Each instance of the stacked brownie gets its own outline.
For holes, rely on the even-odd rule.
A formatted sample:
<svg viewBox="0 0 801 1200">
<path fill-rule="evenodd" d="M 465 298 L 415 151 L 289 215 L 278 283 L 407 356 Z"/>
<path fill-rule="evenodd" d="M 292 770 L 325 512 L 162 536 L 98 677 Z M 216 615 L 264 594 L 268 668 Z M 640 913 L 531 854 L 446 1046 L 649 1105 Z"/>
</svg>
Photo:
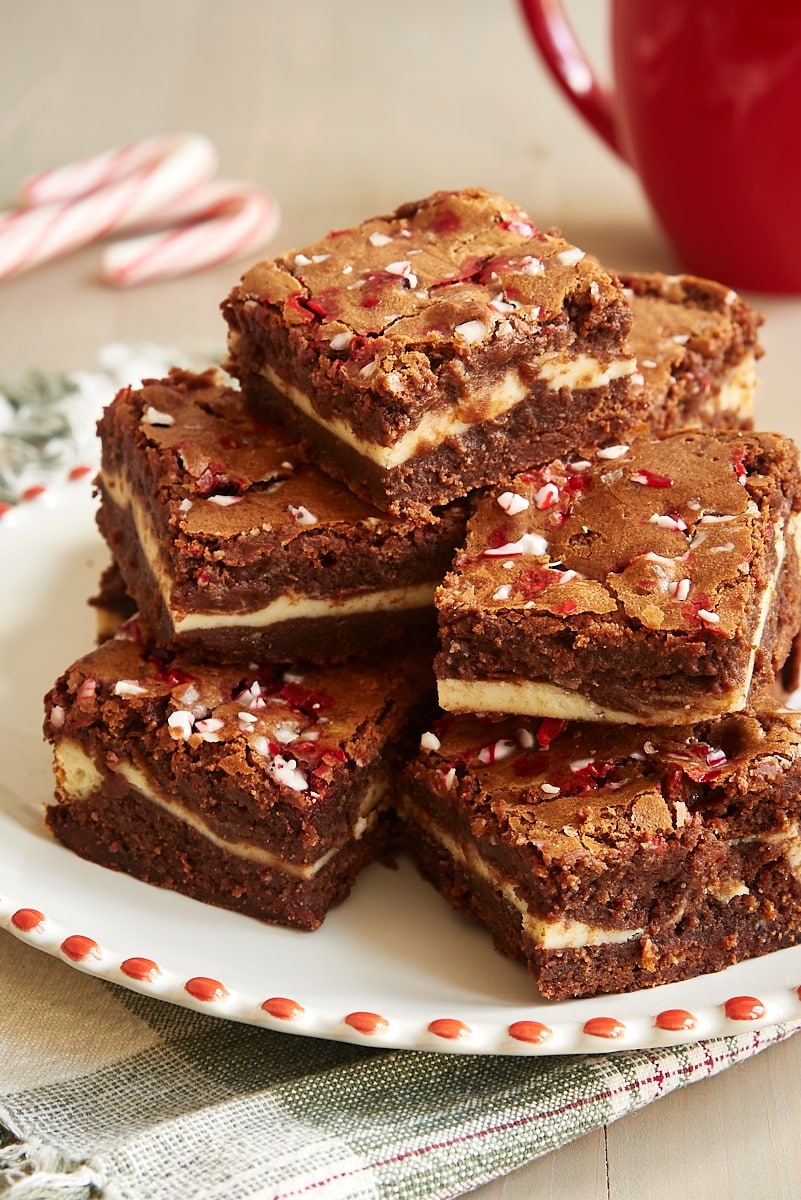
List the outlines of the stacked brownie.
<svg viewBox="0 0 801 1200">
<path fill-rule="evenodd" d="M 224 302 L 233 389 L 214 376 L 181 373 L 122 392 L 101 418 L 100 527 L 115 560 L 99 599 L 104 611 L 133 603 L 139 613 L 65 674 L 48 696 L 46 733 L 55 746 L 57 794 L 47 820 L 62 842 L 92 860 L 267 920 L 313 929 L 348 891 L 360 867 L 400 843 L 453 905 L 486 924 L 500 949 L 527 962 L 543 994 L 555 998 L 665 983 L 791 943 L 801 938 L 801 885 L 797 877 L 801 732 L 778 692 L 801 622 L 798 544 L 801 484 L 795 447 L 786 438 L 751 431 L 758 316 L 726 287 L 684 276 L 617 276 L 555 232 L 540 232 L 519 207 L 477 189 L 434 196 L 250 269 Z"/>
</svg>

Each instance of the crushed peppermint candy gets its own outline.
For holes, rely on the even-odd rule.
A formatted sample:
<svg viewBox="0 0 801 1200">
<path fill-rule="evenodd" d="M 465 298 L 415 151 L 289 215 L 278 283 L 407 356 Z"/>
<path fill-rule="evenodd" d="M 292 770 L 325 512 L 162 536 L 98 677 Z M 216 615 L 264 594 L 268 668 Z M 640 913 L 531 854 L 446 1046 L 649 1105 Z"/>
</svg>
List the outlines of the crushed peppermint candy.
<svg viewBox="0 0 801 1200">
<path fill-rule="evenodd" d="M 641 468 L 636 473 L 631 476 L 631 481 L 652 488 L 668 488 L 674 486 L 674 480 L 670 477 L 649 470 L 645 468 Z"/>
<path fill-rule="evenodd" d="M 510 599 L 512 591 L 512 584 L 501 584 L 495 591 L 492 598 L 497 601 L 506 601 Z"/>
<path fill-rule="evenodd" d="M 280 786 L 284 786 L 296 791 L 308 791 L 309 783 L 306 773 L 299 768 L 295 759 L 286 759 L 281 755 L 275 755 L 270 764 L 270 770 L 275 780 Z"/>
<path fill-rule="evenodd" d="M 353 334 L 349 331 L 342 331 L 331 337 L 329 345 L 334 351 L 346 349 L 353 338 Z"/>
<path fill-rule="evenodd" d="M 195 722 L 195 731 L 200 734 L 203 740 L 209 742 L 216 742 L 220 740 L 217 736 L 218 732 L 224 727 L 224 721 L 219 718 L 209 717 L 200 719 Z"/>
<path fill-rule="evenodd" d="M 412 265 L 410 261 L 406 260 L 401 260 L 387 265 L 384 269 L 387 273 L 403 278 L 406 280 L 410 288 L 415 288 L 417 284 L 417 277 L 412 271 Z"/>
<path fill-rule="evenodd" d="M 292 725 L 280 723 L 273 728 L 272 733 L 276 741 L 282 744 L 288 743 L 297 739 L 298 731 L 296 727 Z"/>
<path fill-rule="evenodd" d="M 681 603 L 685 602 L 690 594 L 691 582 L 687 577 L 682 579 L 669 582 L 667 589 L 668 595 L 673 599 Z"/>
<path fill-rule="evenodd" d="M 573 266 L 578 264 L 585 256 L 585 252 L 577 247 L 571 247 L 556 253 L 555 258 L 562 266 Z"/>
<path fill-rule="evenodd" d="M 498 547 L 486 547 L 483 551 L 483 555 L 487 557 L 504 557 L 516 555 L 525 555 L 542 556 L 548 553 L 548 541 L 541 535 L 531 532 L 525 532 L 516 542 L 508 543 Z"/>
<path fill-rule="evenodd" d="M 451 790 L 456 780 L 457 776 L 456 770 L 454 767 L 450 767 L 443 777 L 443 780 L 446 790 Z"/>
<path fill-rule="evenodd" d="M 234 505 L 240 502 L 243 497 L 223 493 L 210 495 L 207 498 L 208 502 L 222 507 L 226 507 Z"/>
<path fill-rule="evenodd" d="M 144 412 L 142 418 L 143 423 L 153 426 L 162 427 L 167 427 L 175 424 L 175 418 L 170 414 L 159 411 L 154 406 L 149 405 Z"/>
<path fill-rule="evenodd" d="M 505 298 L 504 293 L 499 293 L 490 300 L 488 307 L 492 310 L 499 313 L 506 313 L 514 311 L 520 307 L 519 302 Z"/>
<path fill-rule="evenodd" d="M 629 445 L 623 444 L 617 444 L 600 448 L 597 452 L 597 457 L 602 459 L 613 460 L 625 455 L 630 449 Z"/>
<path fill-rule="evenodd" d="M 535 238 L 540 236 L 537 228 L 528 222 L 515 218 L 511 218 L 503 222 L 503 227 L 511 232 L 515 233 L 524 238 Z"/>
<path fill-rule="evenodd" d="M 420 748 L 436 752 L 441 748 L 441 741 L 432 731 L 425 731 L 420 738 Z"/>
<path fill-rule="evenodd" d="M 515 752 L 517 748 L 517 743 L 509 739 L 500 739 L 495 742 L 482 747 L 478 755 L 479 760 L 482 764 L 489 765 L 502 761 L 507 758 Z"/>
<path fill-rule="evenodd" d="M 51 707 L 50 716 L 50 722 L 52 727 L 57 730 L 64 728 L 66 718 L 66 714 L 63 706 L 55 704 Z"/>
<path fill-rule="evenodd" d="M 528 509 L 530 504 L 529 500 L 517 492 L 506 491 L 497 496 L 497 502 L 503 511 L 511 516 L 516 515 Z"/>
<path fill-rule="evenodd" d="M 369 235 L 368 239 L 371 245 L 375 247 L 383 246 L 387 244 L 392 240 L 391 237 L 379 231 L 374 231 Z"/>
<path fill-rule="evenodd" d="M 192 713 L 186 710 L 176 710 L 169 715 L 167 721 L 168 728 L 172 737 L 176 739 L 188 740 L 193 731 L 195 719 Z"/>
<path fill-rule="evenodd" d="M 655 513 L 649 518 L 649 522 L 655 524 L 661 528 L 682 532 L 686 532 L 688 527 L 680 515 L 663 514 Z"/>
<path fill-rule="evenodd" d="M 180 512 L 185 513 L 191 510 L 194 502 L 190 498 L 186 497 L 182 499 L 178 507 Z"/>
<path fill-rule="evenodd" d="M 139 684 L 137 680 L 119 680 L 115 683 L 113 691 L 114 695 L 121 696 L 135 697 L 147 694 L 148 689 Z"/>
<path fill-rule="evenodd" d="M 236 700 L 245 708 L 253 710 L 261 710 L 267 707 L 267 702 L 265 698 L 260 684 L 257 679 L 250 686 L 244 689 L 235 696 Z"/>
<path fill-rule="evenodd" d="M 720 623 L 721 618 L 718 613 L 702 608 L 697 610 L 697 616 L 700 621 L 706 624 L 710 624 L 714 625 Z"/>
<path fill-rule="evenodd" d="M 480 320 L 468 320 L 456 326 L 454 332 L 470 344 L 476 343 L 484 338 L 486 331 L 485 325 Z"/>
<path fill-rule="evenodd" d="M 544 782 L 540 786 L 541 791 L 548 795 L 558 795 L 560 792 L 560 788 L 555 785 Z"/>
<path fill-rule="evenodd" d="M 521 726 L 516 732 L 517 739 L 521 747 L 525 749 L 529 749 L 533 748 L 535 741 L 534 735 L 530 729 Z"/>
<path fill-rule="evenodd" d="M 318 523 L 318 517 L 302 505 L 297 506 L 289 505 L 288 510 L 296 524 L 307 527 L 312 526 Z"/>
<path fill-rule="evenodd" d="M 95 699 L 97 688 L 97 681 L 90 677 L 83 681 L 76 691 L 76 700 L 79 704 L 86 703 L 91 703 Z"/>
<path fill-rule="evenodd" d="M 538 510 L 543 511 L 552 507 L 559 501 L 559 490 L 556 484 L 552 482 L 547 482 L 540 487 L 536 493 L 534 499 L 535 505 Z"/>
</svg>

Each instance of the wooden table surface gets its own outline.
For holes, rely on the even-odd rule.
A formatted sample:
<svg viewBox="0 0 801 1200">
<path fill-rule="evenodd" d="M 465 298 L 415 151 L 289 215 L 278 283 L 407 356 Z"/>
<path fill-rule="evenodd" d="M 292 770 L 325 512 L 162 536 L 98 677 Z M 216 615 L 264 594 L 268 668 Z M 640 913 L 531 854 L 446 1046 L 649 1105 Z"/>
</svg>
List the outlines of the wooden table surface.
<svg viewBox="0 0 801 1200">
<path fill-rule="evenodd" d="M 567 237 L 612 266 L 670 270 L 676 268 L 631 172 L 600 145 L 560 99 L 526 39 L 514 0 L 407 0 L 401 5 L 352 0 L 292 4 L 277 0 L 137 0 L 32 0 L 25 4 L 3 4 L 3 68 L 0 74 L 0 206 L 12 207 L 20 181 L 34 172 L 154 133 L 196 130 L 207 134 L 219 149 L 221 177 L 253 181 L 272 190 L 282 206 L 282 222 L 272 250 L 284 250 L 438 189 L 480 184 L 520 202 L 541 225 L 560 224 Z M 473 1194 L 483 1200 L 594 1200 L 758 1197 L 767 1200 L 798 1196 L 801 1173 L 801 1038 L 794 1038 L 719 1076 L 672 1095 Z M 32 367 L 92 367 L 98 347 L 112 341 L 148 341 L 211 354 L 221 349 L 225 335 L 218 305 L 245 264 L 228 264 L 185 279 L 117 292 L 97 282 L 98 250 L 93 247 L 0 284 L 0 376 Z M 801 436 L 795 359 L 801 334 L 801 301 L 749 297 L 766 313 L 757 424 Z M 602 72 L 606 70 L 605 5 L 574 0 L 570 9 Z"/>
</svg>

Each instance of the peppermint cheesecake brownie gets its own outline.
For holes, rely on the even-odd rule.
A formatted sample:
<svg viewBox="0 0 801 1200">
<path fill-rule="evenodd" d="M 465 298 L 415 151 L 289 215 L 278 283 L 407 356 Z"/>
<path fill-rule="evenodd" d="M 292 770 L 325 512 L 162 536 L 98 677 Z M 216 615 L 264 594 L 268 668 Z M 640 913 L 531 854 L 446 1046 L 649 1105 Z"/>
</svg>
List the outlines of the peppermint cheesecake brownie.
<svg viewBox="0 0 801 1200">
<path fill-rule="evenodd" d="M 191 897 L 267 921 L 307 929 L 318 927 L 330 907 L 346 896 L 359 869 L 391 847 L 393 825 L 390 804 L 398 762 L 418 738 L 431 696 L 430 654 L 383 655 L 379 664 L 363 661 L 331 667 L 264 667 L 249 671 L 199 664 L 152 647 L 136 619 L 66 671 L 46 697 L 45 735 L 53 745 L 56 793 L 45 820 L 59 842 L 86 859 Z"/>
<path fill-rule="evenodd" d="M 643 386 L 631 385 L 636 363 L 626 341 L 632 315 L 619 280 L 555 232 L 542 233 L 518 206 L 482 189 L 438 193 L 350 229 L 338 231 L 303 249 L 252 266 L 222 306 L 230 329 L 228 366 L 257 407 L 271 419 L 283 420 L 310 445 L 313 456 L 324 468 L 382 508 L 429 519 L 431 509 L 532 463 L 567 453 L 581 440 L 617 438 L 644 410 Z"/>
<path fill-rule="evenodd" d="M 193 648 L 228 661 L 291 660 L 331 661 L 366 651 L 412 627 L 435 630 L 433 595 L 464 532 L 465 509 L 457 503 L 442 511 L 436 523 L 425 524 L 383 513 L 299 458 L 298 446 L 284 433 L 253 421 L 238 391 L 219 386 L 212 372 L 199 375 L 176 371 L 163 381 L 149 381 L 139 390 L 123 389 L 98 422 L 102 449 L 98 523 L 132 597 L 160 644 Z"/>
<path fill-rule="evenodd" d="M 687 275 L 620 273 L 632 308 L 631 346 L 643 378 L 648 410 L 646 422 L 651 434 L 659 435 L 685 427 L 707 427 L 752 428 L 757 359 L 763 354 L 757 333 L 764 318 L 730 289 L 718 283 Z"/>
<path fill-rule="evenodd" d="M 436 595 L 442 647 L 436 665 L 440 703 L 448 711 L 523 714 L 621 723 L 680 724 L 741 710 L 771 693 L 801 625 L 799 550 L 801 483 L 796 445 L 780 434 L 687 431 L 663 439 L 609 445 L 532 470 L 486 492 L 469 521 L 466 545 Z"/>
<path fill-rule="evenodd" d="M 650 728 L 512 718 L 492 725 L 471 716 L 445 718 L 423 737 L 419 757 L 409 768 L 407 789 L 401 808 L 408 853 L 451 905 L 487 926 L 499 950 L 526 963 L 543 996 L 554 1000 L 639 989 L 702 975 L 801 941 L 801 878 L 799 874 L 801 798 L 801 714 L 777 710 L 767 716 L 736 715 L 692 726 Z"/>
</svg>

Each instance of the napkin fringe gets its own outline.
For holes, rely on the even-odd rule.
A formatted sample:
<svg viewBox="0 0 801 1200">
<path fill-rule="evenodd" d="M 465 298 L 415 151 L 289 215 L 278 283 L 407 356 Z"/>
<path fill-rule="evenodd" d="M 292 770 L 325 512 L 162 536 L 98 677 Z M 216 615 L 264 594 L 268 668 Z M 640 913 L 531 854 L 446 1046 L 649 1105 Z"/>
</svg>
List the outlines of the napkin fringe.
<svg viewBox="0 0 801 1200">
<path fill-rule="evenodd" d="M 0 1107 L 0 1195 L 5 1200 L 118 1200 L 119 1193 L 115 1187 L 109 1188 L 106 1181 L 89 1162 L 75 1159 L 63 1151 L 18 1128 L 10 1114 Z"/>
</svg>

